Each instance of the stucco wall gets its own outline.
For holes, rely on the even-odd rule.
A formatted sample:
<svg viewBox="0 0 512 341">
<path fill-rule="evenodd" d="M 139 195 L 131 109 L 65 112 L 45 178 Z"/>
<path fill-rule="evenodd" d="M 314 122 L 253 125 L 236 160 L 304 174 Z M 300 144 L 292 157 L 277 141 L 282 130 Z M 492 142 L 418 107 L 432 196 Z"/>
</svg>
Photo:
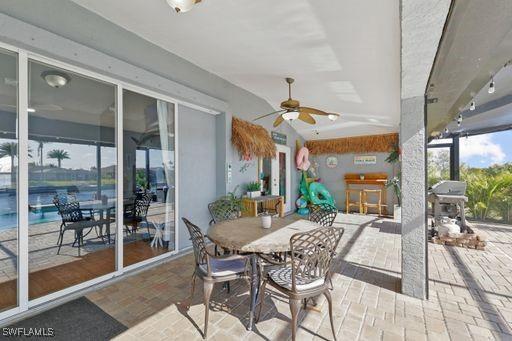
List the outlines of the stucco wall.
<svg viewBox="0 0 512 341">
<path fill-rule="evenodd" d="M 182 133 L 178 134 L 179 168 L 179 186 L 178 190 L 179 206 L 179 224 L 180 228 L 179 239 L 180 248 L 191 245 L 187 231 L 180 217 L 186 217 L 195 224 L 203 228 L 207 228 L 210 218 L 207 205 L 215 199 L 217 190 L 215 181 L 216 177 L 216 137 L 215 116 L 179 105 L 178 131 Z"/>
</svg>

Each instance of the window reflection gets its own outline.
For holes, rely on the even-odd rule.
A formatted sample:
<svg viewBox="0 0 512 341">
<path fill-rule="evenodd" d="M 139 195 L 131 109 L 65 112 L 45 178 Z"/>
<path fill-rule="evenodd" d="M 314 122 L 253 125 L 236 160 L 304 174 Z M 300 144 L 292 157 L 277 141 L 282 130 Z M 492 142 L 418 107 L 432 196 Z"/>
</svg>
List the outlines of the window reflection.
<svg viewBox="0 0 512 341">
<path fill-rule="evenodd" d="M 115 248 L 116 214 L 115 209 L 116 191 L 115 176 L 116 172 L 115 123 L 115 86 L 64 70 L 30 60 L 29 68 L 29 155 L 29 298 L 34 299 L 115 271 Z"/>
<path fill-rule="evenodd" d="M 15 307 L 17 303 L 17 271 L 18 217 L 17 200 L 18 140 L 16 133 L 17 109 L 17 68 L 16 55 L 0 51 L 0 168 L 0 311 Z"/>
<path fill-rule="evenodd" d="M 123 94 L 124 130 L 124 208 L 124 265 L 130 265 L 156 256 L 174 250 L 175 246 L 174 232 L 175 172 L 174 127 L 174 105 L 170 103 L 129 91 L 125 90 Z"/>
</svg>

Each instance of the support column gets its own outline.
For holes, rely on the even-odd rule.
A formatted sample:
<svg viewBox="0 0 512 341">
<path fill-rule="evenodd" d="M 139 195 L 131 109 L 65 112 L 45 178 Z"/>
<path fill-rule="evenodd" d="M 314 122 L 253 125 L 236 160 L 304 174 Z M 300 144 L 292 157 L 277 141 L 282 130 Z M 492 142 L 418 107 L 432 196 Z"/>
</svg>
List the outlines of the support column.
<svg viewBox="0 0 512 341">
<path fill-rule="evenodd" d="M 459 181 L 460 179 L 460 148 L 459 150 L 460 137 L 458 136 L 454 136 L 452 140 L 452 146 L 450 150 L 451 151 L 450 156 L 450 179 L 453 180 Z"/>
<path fill-rule="evenodd" d="M 428 298 L 427 234 L 426 199 L 426 156 L 425 99 L 422 95 L 401 100 L 401 117 L 400 138 L 401 148 L 402 212 L 401 220 L 402 228 L 402 293 L 411 296 L 422 299 Z"/>
</svg>

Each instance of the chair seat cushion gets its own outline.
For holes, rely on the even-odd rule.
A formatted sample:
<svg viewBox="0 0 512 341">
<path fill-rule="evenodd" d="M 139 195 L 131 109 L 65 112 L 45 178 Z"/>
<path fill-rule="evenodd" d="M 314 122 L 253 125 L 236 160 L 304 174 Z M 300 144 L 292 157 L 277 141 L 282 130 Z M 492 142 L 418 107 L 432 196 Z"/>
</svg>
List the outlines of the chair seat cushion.
<svg viewBox="0 0 512 341">
<path fill-rule="evenodd" d="M 280 286 L 289 290 L 292 290 L 292 271 L 291 267 L 281 267 L 281 268 L 270 270 L 268 274 L 272 281 Z M 312 289 L 322 286 L 324 283 L 324 278 L 320 278 L 315 280 L 309 280 L 301 278 L 296 278 L 296 291 L 302 291 Z"/>
<path fill-rule="evenodd" d="M 225 276 L 232 275 L 245 272 L 246 266 L 246 257 L 241 256 L 238 258 L 232 259 L 210 258 L 210 264 L 213 277 L 220 277 Z M 202 264 L 198 266 L 204 274 L 208 273 L 207 264 Z"/>
</svg>

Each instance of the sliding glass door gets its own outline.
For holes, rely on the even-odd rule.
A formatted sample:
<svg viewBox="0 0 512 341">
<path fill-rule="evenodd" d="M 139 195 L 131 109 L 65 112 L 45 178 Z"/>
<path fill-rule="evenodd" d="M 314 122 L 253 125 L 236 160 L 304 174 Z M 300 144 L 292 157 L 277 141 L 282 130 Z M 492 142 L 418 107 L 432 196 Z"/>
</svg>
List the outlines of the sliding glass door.
<svg viewBox="0 0 512 341">
<path fill-rule="evenodd" d="M 116 145 L 115 141 L 116 115 L 116 86 L 72 72 L 34 61 L 29 61 L 29 114 L 28 127 L 29 149 L 29 194 L 29 299 L 34 299 L 110 273 L 115 270 L 116 207 Z"/>
<path fill-rule="evenodd" d="M 176 251 L 176 176 L 175 103 L 151 96 L 145 91 L 135 92 L 120 82 L 88 71 L 58 63 L 13 47 L 6 47 L 18 53 L 0 50 L 0 319 L 24 311 L 33 305 L 38 305 L 122 273 L 127 267 L 131 269 Z M 123 181 L 122 193 L 118 193 L 118 181 Z"/>
<path fill-rule="evenodd" d="M 124 256 L 123 263 L 125 267 L 174 250 L 175 244 L 175 146 L 174 133 L 175 129 L 174 110 L 174 104 L 128 90 L 123 90 L 123 111 L 124 197 L 124 210 L 123 214 L 124 224 Z"/>
<path fill-rule="evenodd" d="M 17 73 L 17 55 L 0 50 L 0 311 L 15 307 L 17 302 L 18 258 L 18 209 L 17 204 L 18 196 L 17 192 L 18 178 L 18 157 L 17 110 L 17 88 L 18 84 Z"/>
</svg>

